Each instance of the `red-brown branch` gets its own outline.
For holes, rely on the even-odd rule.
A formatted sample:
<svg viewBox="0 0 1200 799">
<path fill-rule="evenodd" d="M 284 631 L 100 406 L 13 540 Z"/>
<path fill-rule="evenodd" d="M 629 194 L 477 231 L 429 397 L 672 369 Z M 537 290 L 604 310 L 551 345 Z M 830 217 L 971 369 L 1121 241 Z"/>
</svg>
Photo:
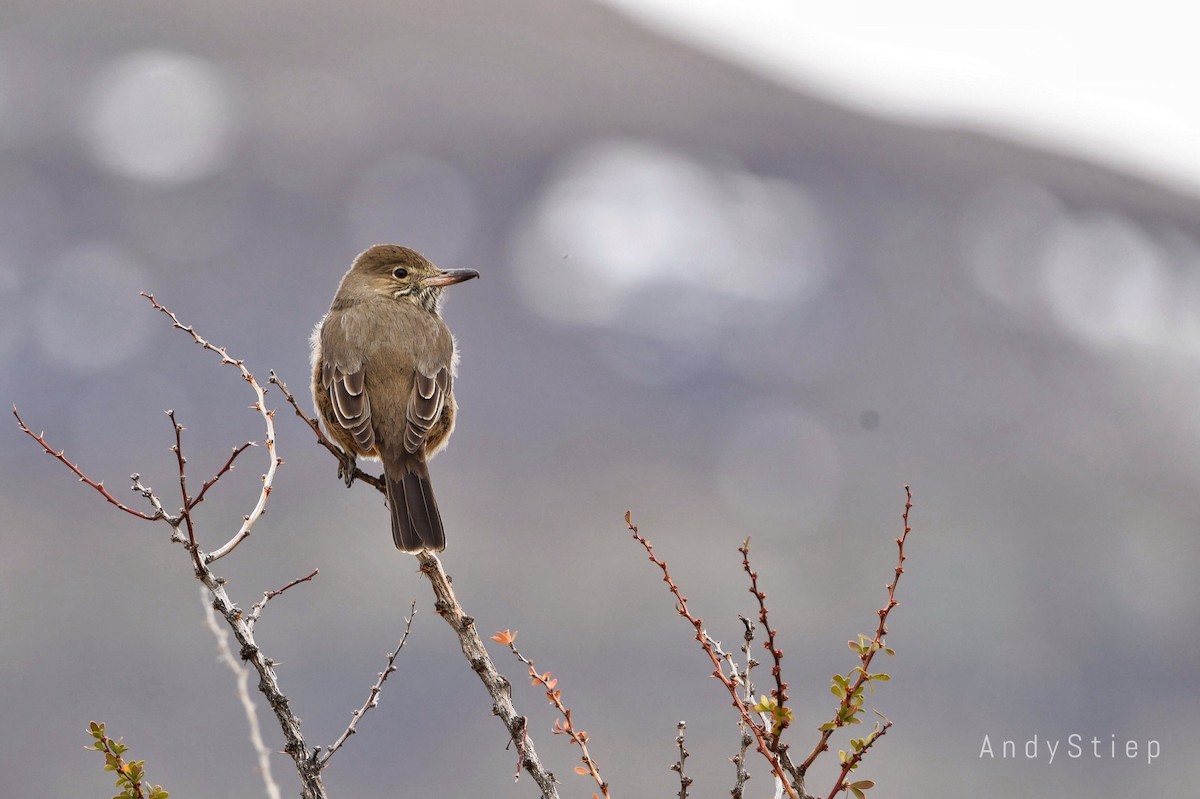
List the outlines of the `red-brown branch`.
<svg viewBox="0 0 1200 799">
<path fill-rule="evenodd" d="M 308 416 L 301 408 L 295 398 L 280 378 L 272 371 L 269 378 L 269 382 L 279 387 L 286 400 L 293 408 L 297 416 L 302 419 L 315 435 L 319 443 L 340 460 L 344 457 L 344 453 L 326 437 L 317 421 Z M 354 471 L 354 479 L 362 481 L 373 486 L 381 492 L 386 492 L 386 485 L 382 478 L 368 473 L 356 467 Z"/>
<path fill-rule="evenodd" d="M 562 691 L 557 688 L 557 679 L 552 677 L 550 671 L 543 674 L 537 671 L 532 660 L 525 657 L 515 646 L 516 632 L 506 630 L 493 636 L 491 640 L 507 646 L 518 659 L 527 666 L 532 683 L 545 688 L 547 699 L 561 715 L 562 719 L 555 720 L 553 733 L 565 735 L 580 748 L 583 766 L 575 769 L 576 773 L 592 777 L 605 799 L 610 799 L 609 785 L 601 776 L 598 764 L 590 754 L 587 745 L 589 738 L 588 733 L 575 727 L 571 710 L 562 702 Z"/>
<path fill-rule="evenodd" d="M 52 456 L 62 463 L 74 473 L 80 481 L 90 486 L 102 495 L 106 501 L 124 512 L 144 520 L 156 521 L 165 517 L 163 513 L 148 514 L 131 508 L 118 501 L 104 486 L 103 481 L 97 482 L 88 477 L 76 464 L 71 462 L 65 455 L 65 450 L 54 451 L 45 440 L 44 434 L 34 434 L 26 425 L 19 414 L 17 407 L 13 405 L 12 412 L 18 422 L 20 429 L 38 443 L 45 453 Z"/>
<path fill-rule="evenodd" d="M 862 759 L 865 754 L 874 744 L 877 740 L 883 736 L 892 725 L 891 720 L 885 720 L 884 724 L 872 734 L 863 746 L 843 762 L 840 774 L 833 788 L 825 799 L 834 799 L 838 793 L 847 789 L 846 778 Z"/>
<path fill-rule="evenodd" d="M 770 694 L 775 697 L 781 711 L 785 710 L 788 697 L 786 690 L 788 686 L 782 679 L 782 661 L 783 653 L 776 643 L 777 630 L 770 626 L 765 593 L 758 588 L 758 573 L 752 570 L 749 560 L 749 545 L 750 539 L 748 535 L 739 551 L 742 555 L 742 565 L 751 582 L 749 590 L 756 598 L 759 608 L 759 619 L 767 633 L 767 637 L 762 646 L 771 654 L 773 661 L 771 673 L 775 681 L 775 687 Z M 781 712 L 778 716 L 778 727 L 772 734 L 775 742 L 789 723 L 787 713 Z"/>
<path fill-rule="evenodd" d="M 721 661 L 704 632 L 702 620 L 692 615 L 688 608 L 686 598 L 675 583 L 664 560 L 657 558 L 649 541 L 639 533 L 638 527 L 631 523 L 631 514 L 626 512 L 627 527 L 634 539 L 644 547 L 649 559 L 663 572 L 663 579 L 677 602 L 676 611 L 691 624 L 695 632 L 695 637 L 714 665 L 713 675 L 726 687 L 732 699 L 732 703 L 754 736 L 757 750 L 764 756 L 791 799 L 800 799 L 779 759 L 766 741 L 767 729 L 757 722 L 738 694 L 736 685 L 722 670 Z"/>
<path fill-rule="evenodd" d="M 887 632 L 887 618 L 891 611 L 898 603 L 894 595 L 900 578 L 904 571 L 903 565 L 907 558 L 904 549 L 908 534 L 912 531 L 909 522 L 909 514 L 912 507 L 912 493 L 910 487 L 905 485 L 906 502 L 902 516 L 903 530 L 901 534 L 895 541 L 898 551 L 897 563 L 895 567 L 893 581 L 887 585 L 887 602 L 877 610 L 878 622 L 874 635 L 869 644 L 860 651 L 860 668 L 856 679 L 844 693 L 839 707 L 832 721 L 833 726 L 823 731 L 820 740 L 802 764 L 797 768 L 802 776 L 819 755 L 828 749 L 828 742 L 836 728 L 844 725 L 842 718 L 857 692 L 870 678 L 869 668 L 876 652 L 883 648 L 883 640 Z"/>
<path fill-rule="evenodd" d="M 223 475 L 232 470 L 236 458 L 249 447 L 257 446 L 256 442 L 250 441 L 238 447 L 233 448 L 231 456 L 214 476 L 210 479 L 205 481 L 200 492 L 190 502 L 188 508 L 189 510 L 202 502 L 207 492 Z"/>
</svg>

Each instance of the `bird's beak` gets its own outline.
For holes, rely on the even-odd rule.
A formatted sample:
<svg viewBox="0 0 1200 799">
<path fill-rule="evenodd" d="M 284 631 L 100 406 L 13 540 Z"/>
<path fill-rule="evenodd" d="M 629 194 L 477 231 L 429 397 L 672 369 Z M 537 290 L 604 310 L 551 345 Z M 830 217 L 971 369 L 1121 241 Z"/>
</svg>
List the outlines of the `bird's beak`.
<svg viewBox="0 0 1200 799">
<path fill-rule="evenodd" d="M 437 274 L 422 281 L 422 285 L 426 286 L 441 287 L 452 285 L 474 278 L 479 278 L 479 272 L 469 269 L 451 269 L 441 271 Z"/>
</svg>

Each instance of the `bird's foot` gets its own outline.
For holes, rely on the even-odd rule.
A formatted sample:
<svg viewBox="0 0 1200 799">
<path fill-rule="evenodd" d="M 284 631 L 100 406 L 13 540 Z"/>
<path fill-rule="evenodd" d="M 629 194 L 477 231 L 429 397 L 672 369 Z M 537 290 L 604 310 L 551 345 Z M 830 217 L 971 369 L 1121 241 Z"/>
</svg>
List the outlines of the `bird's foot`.
<svg viewBox="0 0 1200 799">
<path fill-rule="evenodd" d="M 338 475 L 344 482 L 347 488 L 353 484 L 357 467 L 355 455 L 343 453 L 340 459 L 338 470 Z"/>
</svg>

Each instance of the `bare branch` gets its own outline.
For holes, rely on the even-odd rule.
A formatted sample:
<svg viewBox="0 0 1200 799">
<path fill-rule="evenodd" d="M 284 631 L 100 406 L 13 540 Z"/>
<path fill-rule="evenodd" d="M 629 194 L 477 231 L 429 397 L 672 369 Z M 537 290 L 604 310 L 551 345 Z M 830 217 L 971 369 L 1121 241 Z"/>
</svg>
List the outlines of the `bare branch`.
<svg viewBox="0 0 1200 799">
<path fill-rule="evenodd" d="M 186 460 L 182 452 L 182 432 L 185 428 L 177 421 L 173 410 L 166 410 L 166 414 L 172 423 L 175 437 L 175 444 L 170 449 L 176 455 L 182 504 L 180 515 L 186 529 L 186 548 L 191 555 L 195 566 L 198 570 L 203 566 L 202 561 L 203 557 L 199 549 L 190 512 L 191 502 L 186 486 Z"/>
<path fill-rule="evenodd" d="M 238 447 L 234 447 L 229 458 L 216 474 L 202 485 L 202 488 L 198 495 L 192 499 L 188 507 L 189 510 L 202 502 L 207 492 L 221 477 L 232 469 L 236 458 L 249 447 L 257 446 L 256 442 L 251 441 L 243 444 Z"/>
<path fill-rule="evenodd" d="M 784 712 L 788 696 L 786 690 L 788 686 L 782 679 L 782 663 L 783 651 L 777 646 L 776 637 L 778 631 L 770 626 L 765 592 L 758 588 L 758 573 L 752 570 L 749 560 L 749 550 L 750 538 L 748 535 L 739 550 L 742 555 L 743 569 L 749 577 L 751 584 L 749 590 L 756 598 L 759 608 L 759 620 L 768 634 L 762 646 L 771 654 L 773 661 L 771 672 L 776 684 L 770 694 L 776 698 L 780 709 L 779 724 L 772 734 L 775 742 L 789 723 L 788 714 Z"/>
<path fill-rule="evenodd" d="M 702 620 L 692 615 L 688 608 L 686 598 L 672 579 L 666 563 L 655 556 L 650 542 L 639 533 L 637 526 L 632 524 L 631 514 L 626 512 L 627 527 L 634 539 L 643 546 L 649 558 L 662 572 L 664 581 L 675 598 L 677 612 L 692 625 L 697 640 L 714 665 L 713 676 L 720 680 L 729 692 L 734 706 L 754 736 L 757 750 L 764 756 L 791 799 L 800 799 L 799 795 L 786 774 L 780 759 L 772 749 L 767 739 L 769 731 L 754 719 L 749 709 L 739 696 L 735 682 L 723 673 L 721 665 L 722 661 L 704 630 Z"/>
<path fill-rule="evenodd" d="M 160 506 L 153 515 L 132 509 L 117 500 L 104 486 L 103 481 L 97 482 L 88 477 L 78 466 L 65 457 L 65 450 L 54 451 L 45 440 L 44 433 L 34 434 L 27 426 L 19 414 L 17 407 L 13 405 L 12 412 L 18 423 L 20 429 L 38 443 L 46 454 L 53 456 L 73 472 L 80 481 L 90 486 L 101 494 L 112 505 L 129 514 L 148 521 L 156 521 L 167 516 Z"/>
<path fill-rule="evenodd" d="M 753 737 L 745 720 L 739 718 L 739 729 L 740 737 L 738 753 L 731 759 L 736 769 L 735 785 L 731 792 L 732 799 L 743 799 L 745 784 L 750 778 L 745 766 L 746 755 L 750 746 L 753 742 Z M 754 687 L 751 676 L 753 667 L 757 665 L 751 653 L 751 646 L 754 640 L 755 624 L 746 617 L 738 616 L 745 628 L 742 649 L 746 664 L 744 672 L 743 689 L 743 702 L 749 706 L 754 700 Z"/>
<path fill-rule="evenodd" d="M 342 451 L 325 436 L 317 421 L 308 416 L 300 407 L 295 398 L 280 378 L 272 370 L 269 381 L 279 387 L 288 403 L 292 406 L 297 416 L 303 420 L 316 436 L 319 443 L 340 460 L 344 457 Z M 356 466 L 354 472 L 354 480 L 360 480 L 373 486 L 382 492 L 386 492 L 386 484 L 382 478 L 363 471 Z"/>
<path fill-rule="evenodd" d="M 685 762 L 689 754 L 685 746 L 685 738 L 684 736 L 686 725 L 685 721 L 680 720 L 677 725 L 678 736 L 675 740 L 678 747 L 679 754 L 679 758 L 676 763 L 672 766 L 672 770 L 679 774 L 680 786 L 680 790 L 677 795 L 679 799 L 688 799 L 688 788 L 692 784 L 693 780 L 685 776 Z"/>
<path fill-rule="evenodd" d="M 265 444 L 269 459 L 268 471 L 262 477 L 263 486 L 253 510 L 243 518 L 243 523 L 235 535 L 221 547 L 203 556 L 204 563 L 211 563 L 230 553 L 249 535 L 254 524 L 263 514 L 273 486 L 275 474 L 282 461 L 277 455 L 273 421 L 274 411 L 266 408 L 265 391 L 246 368 L 242 360 L 231 358 L 224 348 L 215 346 L 197 334 L 192 326 L 184 326 L 174 313 L 157 302 L 153 295 L 142 291 L 141 296 L 145 297 L 154 308 L 170 318 L 174 327 L 189 334 L 195 343 L 219 356 L 222 364 L 228 364 L 239 370 L 244 380 L 250 385 L 257 399 L 251 408 L 259 413 L 264 422 L 266 430 Z M 185 503 L 185 510 L 191 507 Z"/>
<path fill-rule="evenodd" d="M 396 671 L 395 661 L 406 642 L 410 634 L 412 622 L 416 612 L 416 601 L 412 600 L 409 616 L 405 620 L 405 629 L 397 648 L 388 654 L 385 670 L 379 673 L 377 681 L 372 687 L 365 703 L 352 713 L 352 719 L 347 727 L 336 741 L 318 761 L 322 769 L 326 767 L 335 752 L 339 750 L 349 737 L 357 732 L 357 724 L 367 711 L 377 706 L 379 697 L 384 683 L 392 672 Z M 281 593 L 290 585 L 282 589 L 277 593 Z"/>
<path fill-rule="evenodd" d="M 229 633 L 219 626 L 206 589 L 201 587 L 201 598 L 205 614 L 205 622 L 216 639 L 219 659 L 228 666 L 237 679 L 237 693 L 248 723 L 250 741 L 257 755 L 266 793 L 270 799 L 280 799 L 281 793 L 272 776 L 270 759 L 272 752 L 265 744 L 262 737 L 256 707 L 249 691 L 249 679 L 251 670 L 236 660 L 229 645 Z"/>
<path fill-rule="evenodd" d="M 263 600 L 253 606 L 246 618 L 249 625 L 253 627 L 258 620 L 266 605 L 270 600 L 291 588 L 301 583 L 310 581 L 318 574 L 319 570 L 315 569 L 310 573 L 303 577 L 297 578 L 279 589 L 264 592 Z"/>
<path fill-rule="evenodd" d="M 507 646 L 518 659 L 527 666 L 533 685 L 539 685 L 546 689 L 546 696 L 548 700 L 563 717 L 555 721 L 553 733 L 565 735 L 581 749 L 581 760 L 584 765 L 575 769 L 576 774 L 590 776 L 595 781 L 605 799 L 610 797 L 608 784 L 601 776 L 598 764 L 591 755 L 587 747 L 589 736 L 587 732 L 576 727 L 572 717 L 572 712 L 562 701 L 562 692 L 557 687 L 557 679 L 551 677 L 551 672 L 540 673 L 536 670 L 533 661 L 525 657 L 515 646 L 516 632 L 506 630 L 492 636 L 491 640 Z"/>
<path fill-rule="evenodd" d="M 538 785 L 543 799 L 558 799 L 554 776 L 540 763 L 532 740 L 527 735 L 527 720 L 517 712 L 511 701 L 511 683 L 497 671 L 474 625 L 474 619 L 465 614 L 454 593 L 450 579 L 436 556 L 429 552 L 425 551 L 416 554 L 422 572 L 430 581 L 436 598 L 435 609 L 450 626 L 458 637 L 464 655 L 485 686 L 494 703 L 493 711 L 503 722 L 519 752 L 523 753 L 522 766 Z"/>
</svg>

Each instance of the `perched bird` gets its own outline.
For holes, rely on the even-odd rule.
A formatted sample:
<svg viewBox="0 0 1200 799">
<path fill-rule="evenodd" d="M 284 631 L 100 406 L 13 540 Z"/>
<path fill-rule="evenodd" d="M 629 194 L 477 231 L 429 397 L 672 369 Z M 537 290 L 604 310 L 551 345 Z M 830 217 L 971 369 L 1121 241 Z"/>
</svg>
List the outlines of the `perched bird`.
<svg viewBox="0 0 1200 799">
<path fill-rule="evenodd" d="M 466 269 L 441 270 L 416 251 L 396 244 L 376 245 L 359 254 L 339 285 L 329 311 L 312 335 L 313 395 L 317 413 L 329 437 L 343 449 L 344 457 L 338 473 L 351 485 L 357 456 L 382 459 L 395 546 L 403 552 L 440 551 L 446 546 L 443 525 L 431 487 L 427 462 L 445 446 L 454 428 L 457 408 L 452 389 L 458 357 L 453 336 L 440 315 L 443 288 L 478 276 L 477 271 Z"/>
</svg>

